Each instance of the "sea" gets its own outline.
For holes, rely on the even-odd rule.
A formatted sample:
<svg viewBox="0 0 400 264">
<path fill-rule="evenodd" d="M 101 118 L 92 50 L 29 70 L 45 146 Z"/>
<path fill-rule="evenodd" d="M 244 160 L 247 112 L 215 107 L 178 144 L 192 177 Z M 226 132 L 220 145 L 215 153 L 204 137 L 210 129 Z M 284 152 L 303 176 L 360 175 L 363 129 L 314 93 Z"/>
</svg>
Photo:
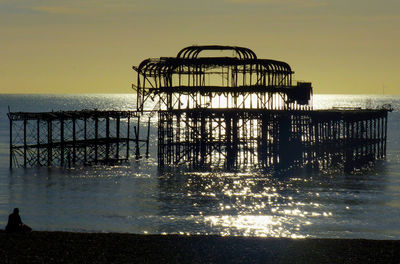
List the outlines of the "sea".
<svg viewBox="0 0 400 264">
<path fill-rule="evenodd" d="M 257 171 L 229 172 L 193 172 L 186 170 L 161 170 L 157 165 L 157 123 L 156 116 L 151 123 L 150 159 L 137 160 L 133 157 L 126 163 L 115 165 L 102 165 L 67 168 L 9 168 L 9 124 L 7 112 L 37 112 L 90 109 L 109 110 L 134 110 L 136 100 L 135 94 L 92 94 L 64 95 L 0 94 L 0 229 L 4 228 L 14 207 L 19 207 L 22 221 L 36 230 L 49 231 L 98 232 L 111 232 L 145 234 L 172 234 L 304 238 L 352 238 L 385 240 L 400 239 L 400 96 L 382 95 L 314 95 L 313 100 L 314 109 L 327 109 L 335 107 L 379 108 L 389 103 L 393 109 L 388 118 L 387 158 L 376 162 L 372 170 L 354 174 L 305 172 L 277 177 Z"/>
</svg>

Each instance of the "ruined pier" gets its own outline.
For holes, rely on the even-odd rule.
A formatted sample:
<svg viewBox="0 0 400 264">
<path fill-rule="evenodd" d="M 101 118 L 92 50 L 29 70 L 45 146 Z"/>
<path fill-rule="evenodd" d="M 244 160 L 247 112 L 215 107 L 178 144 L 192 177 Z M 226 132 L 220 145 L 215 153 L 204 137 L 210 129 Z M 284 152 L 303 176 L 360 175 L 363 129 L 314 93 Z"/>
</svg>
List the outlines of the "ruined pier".
<svg viewBox="0 0 400 264">
<path fill-rule="evenodd" d="M 139 113 L 135 111 L 114 111 L 82 110 L 80 111 L 64 111 L 31 113 L 33 112 L 12 112 L 8 113 L 10 124 L 10 167 L 26 167 L 54 166 L 69 167 L 77 165 L 84 165 L 105 163 L 112 164 L 128 160 L 132 149 L 136 158 L 141 158 L 140 149 L 143 143 L 146 147 L 146 156 L 148 156 L 149 133 L 147 131 L 147 137 L 140 134 L 140 117 L 147 113 Z M 143 124 L 149 126 L 149 121 Z"/>
<path fill-rule="evenodd" d="M 325 170 L 332 167 L 351 171 L 373 165 L 376 160 L 384 158 L 386 154 L 388 108 L 374 109 L 344 108 L 313 110 L 313 90 L 310 82 L 294 82 L 291 66 L 281 61 L 258 58 L 251 49 L 240 47 L 210 45 L 212 46 L 190 46 L 179 51 L 176 57 L 163 57 L 145 60 L 133 68 L 137 73 L 137 81 L 132 86 L 137 94 L 136 109 L 129 111 L 102 111 L 92 110 L 39 113 L 9 113 L 10 125 L 10 167 L 57 166 L 72 166 L 77 164 L 112 163 L 128 160 L 132 148 L 136 159 L 140 158 L 145 146 L 145 157 L 149 156 L 150 117 L 158 118 L 158 142 L 157 157 L 159 167 L 180 165 L 202 170 L 225 169 L 232 170 L 253 167 L 270 170 L 281 170 L 306 167 Z"/>
<path fill-rule="evenodd" d="M 193 46 L 182 49 L 175 57 L 164 57 L 144 60 L 138 67 L 133 67 L 138 73 L 137 83 L 133 86 L 137 92 L 137 111 L 143 111 L 146 101 L 155 99 L 158 103 L 158 162 L 160 166 L 179 165 L 187 165 L 194 169 L 239 169 L 250 166 L 275 170 L 283 170 L 295 167 L 308 167 L 324 169 L 334 166 L 348 171 L 370 165 L 377 159 L 381 159 L 386 155 L 387 121 L 388 109 L 340 109 L 312 110 L 312 85 L 308 82 L 293 82 L 293 70 L 286 62 L 258 58 L 252 50 L 243 47 L 213 46 Z"/>
<path fill-rule="evenodd" d="M 276 170 L 297 167 L 310 167 L 318 169 L 326 169 L 333 166 L 341 167 L 349 171 L 371 165 L 375 160 L 384 158 L 386 153 L 387 125 L 387 110 L 364 110 L 360 109 L 352 110 L 283 110 L 235 109 L 197 109 L 189 110 L 160 111 L 159 116 L 159 146 L 158 157 L 160 165 L 175 164 L 173 165 L 187 164 L 194 168 L 239 168 L 254 166 Z"/>
</svg>

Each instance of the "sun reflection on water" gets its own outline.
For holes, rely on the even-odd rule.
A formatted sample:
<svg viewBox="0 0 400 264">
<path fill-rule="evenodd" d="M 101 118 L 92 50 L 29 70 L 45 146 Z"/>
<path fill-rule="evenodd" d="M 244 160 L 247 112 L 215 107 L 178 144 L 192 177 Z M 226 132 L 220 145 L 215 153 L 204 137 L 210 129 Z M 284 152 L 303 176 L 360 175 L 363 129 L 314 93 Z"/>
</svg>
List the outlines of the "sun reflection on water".
<svg viewBox="0 0 400 264">
<path fill-rule="evenodd" d="M 271 237 L 282 237 L 301 238 L 305 238 L 306 236 L 300 234 L 292 233 L 284 227 L 283 223 L 286 219 L 284 217 L 280 217 L 265 215 L 239 215 L 235 216 L 227 215 L 221 216 L 211 216 L 205 217 L 204 221 L 213 227 L 217 227 L 221 230 L 219 234 L 224 236 L 237 235 L 238 232 L 243 236 Z"/>
<path fill-rule="evenodd" d="M 334 216 L 331 209 L 322 204 L 321 199 L 326 199 L 316 188 L 310 189 L 309 184 L 316 184 L 311 176 L 303 175 L 295 177 L 278 178 L 271 175 L 252 173 L 183 173 L 179 176 L 169 177 L 163 182 L 162 187 L 175 194 L 180 193 L 184 196 L 172 201 L 175 205 L 174 209 L 182 210 L 178 215 L 191 214 L 190 218 L 184 219 L 197 225 L 196 232 L 191 233 L 214 234 L 236 236 L 277 237 L 303 238 L 308 237 L 311 226 Z M 167 193 L 168 203 L 171 204 L 171 193 Z"/>
<path fill-rule="evenodd" d="M 208 223 L 212 226 L 218 226 L 223 228 L 222 235 L 231 235 L 231 229 L 237 229 L 242 231 L 244 236 L 281 236 L 282 226 L 280 222 L 272 216 L 258 215 L 240 215 L 236 216 L 225 215 L 221 216 L 209 216 L 204 219 L 206 223 Z"/>
</svg>

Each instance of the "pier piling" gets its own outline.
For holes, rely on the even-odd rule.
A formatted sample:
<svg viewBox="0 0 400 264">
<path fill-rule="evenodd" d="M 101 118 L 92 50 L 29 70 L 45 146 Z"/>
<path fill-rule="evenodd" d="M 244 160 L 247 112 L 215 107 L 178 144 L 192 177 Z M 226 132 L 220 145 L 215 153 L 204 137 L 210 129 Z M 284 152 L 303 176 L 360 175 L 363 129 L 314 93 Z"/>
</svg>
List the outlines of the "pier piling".
<svg viewBox="0 0 400 264">
<path fill-rule="evenodd" d="M 83 110 L 81 111 L 67 111 L 34 113 L 30 112 L 12 112 L 8 113 L 10 128 L 10 168 L 15 167 L 32 167 L 45 166 L 49 167 L 54 166 L 69 167 L 81 164 L 82 165 L 102 163 L 112 163 L 125 161 L 129 159 L 130 150 L 129 145 L 130 140 L 136 142 L 135 151 L 137 156 L 140 147 L 139 142 L 149 142 L 149 134 L 146 139 L 139 139 L 139 133 L 135 133 L 133 139 L 130 134 L 131 119 L 134 119 L 136 126 L 140 126 L 139 119 L 139 113 L 136 111 L 111 111 Z"/>
</svg>

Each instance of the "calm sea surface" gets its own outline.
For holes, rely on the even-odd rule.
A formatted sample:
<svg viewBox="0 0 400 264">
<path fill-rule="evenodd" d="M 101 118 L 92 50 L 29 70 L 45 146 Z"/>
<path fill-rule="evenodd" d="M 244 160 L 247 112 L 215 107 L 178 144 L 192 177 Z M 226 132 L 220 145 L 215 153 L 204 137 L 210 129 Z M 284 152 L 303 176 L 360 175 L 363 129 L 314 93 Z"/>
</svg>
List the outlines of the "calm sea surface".
<svg viewBox="0 0 400 264">
<path fill-rule="evenodd" d="M 389 114 L 387 159 L 377 163 L 375 170 L 360 175 L 330 174 L 302 174 L 278 178 L 256 172 L 236 173 L 221 173 L 159 172 L 156 163 L 156 119 L 152 126 L 152 155 L 150 159 L 138 161 L 132 159 L 130 163 L 117 166 L 100 166 L 69 169 L 46 168 L 34 169 L 8 169 L 9 125 L 7 116 L 8 106 L 14 111 L 37 111 L 95 109 L 134 109 L 135 96 L 130 94 L 118 95 L 0 95 L 0 229 L 5 227 L 8 215 L 15 206 L 20 208 L 22 220 L 37 230 L 50 230 L 100 232 L 214 234 L 276 237 L 360 238 L 377 239 L 400 239 L 400 96 L 314 95 L 314 108 L 330 108 L 334 106 L 378 107 L 388 103 L 395 109 Z"/>
</svg>

